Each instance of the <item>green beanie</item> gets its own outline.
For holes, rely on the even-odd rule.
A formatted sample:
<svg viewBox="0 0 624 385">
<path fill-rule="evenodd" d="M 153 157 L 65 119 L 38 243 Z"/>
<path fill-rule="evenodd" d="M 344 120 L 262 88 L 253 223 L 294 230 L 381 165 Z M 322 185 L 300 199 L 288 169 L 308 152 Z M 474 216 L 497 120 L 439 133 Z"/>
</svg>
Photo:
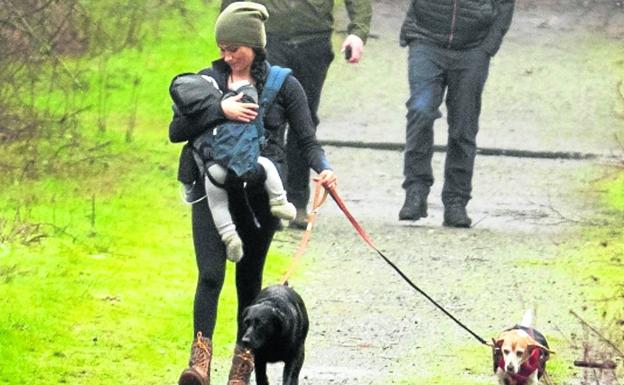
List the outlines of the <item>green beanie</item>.
<svg viewBox="0 0 624 385">
<path fill-rule="evenodd" d="M 236 2 L 231 4 L 223 10 L 217 19 L 216 24 L 215 33 L 217 44 L 222 45 L 226 45 L 247 46 L 257 48 L 264 48 L 266 44 L 266 34 L 264 25 L 264 21 L 268 19 L 268 13 L 265 7 L 260 4 L 248 1 Z"/>
</svg>

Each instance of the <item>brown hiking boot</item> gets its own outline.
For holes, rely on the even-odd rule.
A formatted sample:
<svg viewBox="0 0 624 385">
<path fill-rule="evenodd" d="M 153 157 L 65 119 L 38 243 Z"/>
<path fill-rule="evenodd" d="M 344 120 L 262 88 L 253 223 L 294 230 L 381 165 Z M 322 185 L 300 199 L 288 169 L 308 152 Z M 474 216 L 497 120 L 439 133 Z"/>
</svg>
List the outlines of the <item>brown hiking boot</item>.
<svg viewBox="0 0 624 385">
<path fill-rule="evenodd" d="M 228 380 L 228 385 L 249 385 L 250 375 L 254 368 L 254 357 L 250 350 L 244 349 L 240 346 L 236 345 Z"/>
<path fill-rule="evenodd" d="M 179 381 L 179 385 L 210 385 L 210 367 L 212 355 L 212 347 L 211 340 L 202 336 L 202 332 L 198 332 L 197 337 L 193 342 L 191 352 L 191 356 L 189 362 L 189 368 L 185 369 L 180 376 Z"/>
</svg>

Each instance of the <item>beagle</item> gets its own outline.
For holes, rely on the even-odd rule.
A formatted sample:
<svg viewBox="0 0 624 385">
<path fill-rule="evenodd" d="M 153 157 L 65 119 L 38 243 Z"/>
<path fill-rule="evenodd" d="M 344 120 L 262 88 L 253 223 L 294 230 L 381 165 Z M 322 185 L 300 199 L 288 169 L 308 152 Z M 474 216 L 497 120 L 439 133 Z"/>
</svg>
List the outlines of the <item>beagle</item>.
<svg viewBox="0 0 624 385">
<path fill-rule="evenodd" d="M 500 333 L 498 337 L 494 339 L 493 356 L 493 367 L 496 374 L 501 385 L 537 385 L 539 379 L 543 374 L 545 370 L 545 364 L 552 352 L 549 348 L 545 337 L 538 331 L 531 327 L 532 319 L 532 311 L 527 311 L 521 323 Z"/>
</svg>

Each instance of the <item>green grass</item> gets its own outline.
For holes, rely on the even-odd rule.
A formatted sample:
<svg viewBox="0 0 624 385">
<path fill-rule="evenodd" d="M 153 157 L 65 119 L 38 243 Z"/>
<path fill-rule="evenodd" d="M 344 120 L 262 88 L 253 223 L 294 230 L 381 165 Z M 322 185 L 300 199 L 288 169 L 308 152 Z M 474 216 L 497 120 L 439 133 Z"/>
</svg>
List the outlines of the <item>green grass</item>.
<svg viewBox="0 0 624 385">
<path fill-rule="evenodd" d="M 618 172 L 614 177 L 597 182 L 594 188 L 604 192 L 602 201 L 596 205 L 601 208 L 600 213 L 595 219 L 597 225 L 587 227 L 578 244 L 571 250 L 567 250 L 564 261 L 571 265 L 575 261 L 583 261 L 583 271 L 570 272 L 580 279 L 590 280 L 595 282 L 588 294 L 591 300 L 601 301 L 607 298 L 612 298 L 618 294 L 619 288 L 623 283 L 624 269 L 624 222 L 624 173 Z M 620 293 L 619 301 L 607 301 L 606 304 L 613 304 L 620 307 L 624 301 L 624 296 Z"/>
<path fill-rule="evenodd" d="M 586 322 L 601 333 L 600 337 L 594 332 L 585 329 L 584 335 L 576 337 L 590 347 L 591 357 L 598 360 L 607 358 L 612 359 L 618 355 L 611 347 L 604 343 L 602 336 L 616 345 L 620 351 L 624 350 L 624 326 L 621 321 L 624 317 L 624 291 L 622 287 L 624 279 L 624 174 L 620 170 L 614 177 L 598 181 L 593 189 L 603 191 L 603 199 L 596 204 L 598 214 L 592 219 L 597 223 L 592 226 L 586 226 L 576 241 L 563 248 L 554 268 L 556 272 L 564 274 L 570 282 L 574 282 L 578 286 L 579 298 L 578 306 L 574 310 Z M 615 373 L 620 379 L 624 372 L 621 367 Z M 573 368 L 563 368 L 563 373 L 571 374 Z M 581 320 L 573 320 L 581 326 Z M 570 356 L 570 361 L 579 358 Z"/>
<path fill-rule="evenodd" d="M 119 152 L 109 168 L 95 176 L 69 180 L 45 179 L 22 187 L 30 194 L 28 212 L 23 214 L 30 223 L 48 223 L 51 236 L 28 248 L 16 243 L 4 244 L 0 257 L 0 383 L 21 384 L 37 379 L 37 383 L 64 383 L 95 384 L 99 383 L 158 384 L 173 382 L 186 361 L 192 332 L 192 304 L 196 274 L 190 231 L 189 209 L 181 201 L 174 172 L 176 157 L 162 151 L 149 153 L 149 143 L 144 146 L 129 145 L 126 152 Z M 215 354 L 222 362 L 228 358 L 234 339 L 235 298 L 230 267 L 220 305 Z M 276 282 L 287 263 L 286 253 L 273 253 L 269 258 L 266 282 Z M 2 214 L 9 215 L 15 207 L 3 207 Z M 2 195 L 9 196 L 18 192 L 6 191 Z M 132 154 L 149 154 L 140 159 Z"/>
<path fill-rule="evenodd" d="M 619 174 L 616 178 L 608 183 L 605 187 L 607 194 L 606 202 L 611 208 L 621 215 L 624 211 L 624 172 Z"/>
<path fill-rule="evenodd" d="M 97 143 L 109 142 L 105 158 L 88 167 L 78 167 L 70 171 L 31 179 L 8 180 L 0 194 L 0 384 L 7 384 L 153 384 L 174 383 L 187 360 L 192 336 L 192 307 L 196 278 L 196 270 L 190 231 L 190 208 L 181 202 L 176 175 L 179 146 L 167 142 L 167 127 L 171 115 L 168 85 L 175 73 L 196 71 L 209 65 L 218 55 L 212 38 L 212 27 L 217 8 L 195 1 L 189 3 L 187 17 L 176 15 L 160 22 L 156 37 L 147 37 L 140 49 L 127 50 L 108 58 L 105 70 L 97 60 L 69 63 L 89 70 L 89 90 L 78 97 L 86 105 L 93 106 L 82 116 L 80 129 L 85 141 Z M 232 269 L 230 264 L 221 300 L 215 340 L 216 367 L 224 366 L 233 348 L 236 306 Z M 264 281 L 275 283 L 286 266 L 289 250 L 271 252 Z M 132 142 L 125 140 L 134 109 L 137 117 Z M 106 128 L 102 133 L 96 123 L 104 111 Z M 99 105 L 99 92 L 105 92 L 105 107 Z M 109 77 L 104 87 L 102 81 L 104 75 Z"/>
<path fill-rule="evenodd" d="M 93 75 L 90 81 L 91 92 L 86 96 L 92 105 L 98 105 L 98 97 L 104 94 L 107 126 L 114 130 L 127 128 L 129 120 L 135 107 L 138 113 L 137 137 L 153 139 L 165 139 L 166 121 L 171 117 L 170 100 L 167 90 L 171 79 L 178 73 L 195 71 L 210 66 L 211 61 L 217 58 L 216 45 L 213 38 L 213 21 L 217 13 L 216 6 L 207 7 L 199 2 L 189 2 L 190 13 L 186 17 L 180 16 L 164 19 L 159 23 L 158 31 L 151 31 L 158 37 L 157 41 L 149 32 L 141 50 L 133 50 L 111 57 L 103 63 L 95 62 L 90 69 Z M 92 114 L 91 118 L 97 118 L 100 114 Z"/>
<path fill-rule="evenodd" d="M 189 231 L 188 209 L 180 201 L 172 172 L 147 160 L 116 181 L 113 190 L 104 185 L 91 191 L 96 197 L 94 222 L 91 198 L 80 194 L 79 186 L 68 186 L 70 193 L 64 196 L 55 194 L 62 186 L 43 181 L 29 218 L 33 222 L 55 220 L 55 226 L 65 228 L 77 241 L 67 235 L 57 234 L 35 246 L 6 245 L 0 259 L 0 334 L 0 383 L 26 384 L 35 379 L 40 383 L 99 383 L 156 384 L 173 382 L 187 357 L 192 328 L 192 303 L 196 272 Z M 215 355 L 224 360 L 231 349 L 234 335 L 235 298 L 230 270 L 220 308 Z M 267 281 L 275 281 L 285 265 L 286 258 L 273 254 L 270 258 Z M 54 203 L 46 201 L 46 191 L 54 197 Z M 119 175 L 114 169 L 108 177 Z"/>
</svg>

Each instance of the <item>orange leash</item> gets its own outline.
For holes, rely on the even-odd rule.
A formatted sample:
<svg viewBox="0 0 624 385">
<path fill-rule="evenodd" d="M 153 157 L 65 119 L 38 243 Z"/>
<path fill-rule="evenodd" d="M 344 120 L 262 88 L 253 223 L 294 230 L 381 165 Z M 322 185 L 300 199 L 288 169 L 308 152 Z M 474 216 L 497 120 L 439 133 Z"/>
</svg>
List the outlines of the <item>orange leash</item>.
<svg viewBox="0 0 624 385">
<path fill-rule="evenodd" d="M 302 256 L 307 248 L 315 221 L 320 208 L 326 201 L 329 194 L 327 190 L 323 188 L 321 184 L 317 183 L 315 187 L 312 211 L 308 214 L 307 221 L 307 226 L 302 238 L 294 254 L 291 262 L 286 272 L 283 276 L 280 282 L 283 285 L 287 285 L 289 277 L 290 277 L 299 264 Z"/>
</svg>

